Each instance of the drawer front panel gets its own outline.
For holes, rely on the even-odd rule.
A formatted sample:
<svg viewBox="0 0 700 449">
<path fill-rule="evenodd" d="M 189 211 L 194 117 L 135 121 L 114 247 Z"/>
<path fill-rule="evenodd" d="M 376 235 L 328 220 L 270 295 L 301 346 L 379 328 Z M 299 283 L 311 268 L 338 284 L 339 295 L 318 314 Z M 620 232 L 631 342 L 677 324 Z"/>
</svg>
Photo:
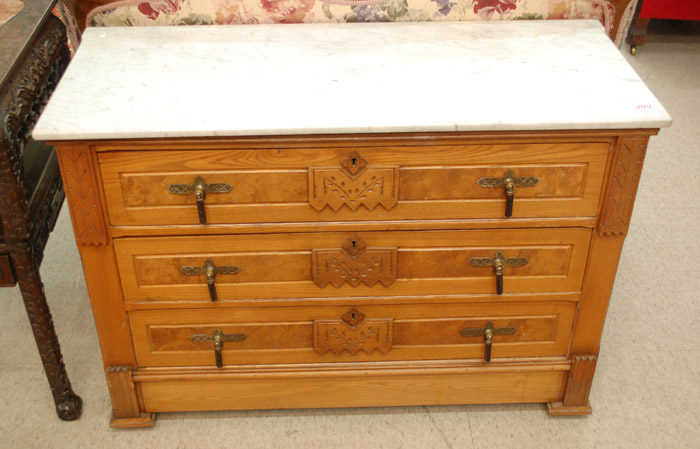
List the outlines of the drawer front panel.
<svg viewBox="0 0 700 449">
<path fill-rule="evenodd" d="M 389 305 L 306 307 L 281 307 L 202 310 L 151 310 L 130 312 L 130 319 L 138 364 L 142 366 L 210 366 L 215 364 L 214 343 L 200 337 L 213 334 L 217 328 L 224 335 L 245 335 L 234 341 L 224 341 L 222 345 L 223 365 L 293 363 L 309 363 L 398 360 L 483 359 L 485 349 L 484 336 L 462 336 L 462 329 L 482 328 L 490 321 L 497 328 L 515 328 L 513 335 L 495 335 L 492 358 L 547 356 L 566 356 L 576 302 L 552 302 L 480 304 Z"/>
<path fill-rule="evenodd" d="M 464 294 L 496 294 L 497 276 L 494 267 L 483 263 L 500 253 L 507 262 L 520 261 L 503 267 L 503 293 L 580 292 L 591 230 L 582 228 L 561 229 L 369 232 L 357 233 L 316 233 L 143 238 L 116 239 L 114 243 L 125 299 L 129 301 L 189 300 L 208 304 L 211 299 L 205 268 L 209 263 L 222 273 L 215 276 L 212 283 L 218 302 L 242 299 L 269 298 L 309 298 L 373 296 Z"/>
<path fill-rule="evenodd" d="M 511 169 L 515 178 L 525 181 L 516 184 L 512 217 L 590 217 L 596 214 L 609 145 L 605 143 L 572 144 L 464 145 L 430 147 L 344 148 L 257 150 L 212 150 L 100 153 L 99 159 L 111 223 L 115 225 L 195 225 L 200 223 L 192 187 L 199 176 L 208 185 L 225 186 L 205 195 L 206 224 L 222 224 L 267 222 L 309 222 L 366 220 L 505 218 L 505 189 L 497 183 Z"/>
</svg>

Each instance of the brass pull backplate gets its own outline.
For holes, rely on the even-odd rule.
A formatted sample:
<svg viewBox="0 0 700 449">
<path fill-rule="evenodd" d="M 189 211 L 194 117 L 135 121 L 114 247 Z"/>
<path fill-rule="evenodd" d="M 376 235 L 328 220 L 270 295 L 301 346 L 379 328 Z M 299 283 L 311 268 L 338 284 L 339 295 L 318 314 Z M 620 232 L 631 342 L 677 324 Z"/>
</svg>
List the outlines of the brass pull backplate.
<svg viewBox="0 0 700 449">
<path fill-rule="evenodd" d="M 200 224 L 207 224 L 206 211 L 204 205 L 205 198 L 208 193 L 218 194 L 219 193 L 229 193 L 233 188 L 227 183 L 217 183 L 207 184 L 202 177 L 199 176 L 195 178 L 193 185 L 181 184 L 171 184 L 168 189 L 171 194 L 184 195 L 194 194 L 198 212 L 198 217 Z"/>
<path fill-rule="evenodd" d="M 222 350 L 224 342 L 240 342 L 245 340 L 247 337 L 244 333 L 224 334 L 218 327 L 210 334 L 193 334 L 189 339 L 194 343 L 214 342 L 214 345 L 216 366 L 220 368 L 223 366 Z"/>
<path fill-rule="evenodd" d="M 463 337 L 467 337 L 484 336 L 485 348 L 484 359 L 487 363 L 491 361 L 493 339 L 495 335 L 515 335 L 516 329 L 512 327 L 507 327 L 495 328 L 493 322 L 489 320 L 483 328 L 466 328 L 461 330 L 460 333 Z"/>
<path fill-rule="evenodd" d="M 236 266 L 219 266 L 217 267 L 211 259 L 207 259 L 204 266 L 182 266 L 179 271 L 184 275 L 195 276 L 206 275 L 207 284 L 211 301 L 214 302 L 218 300 L 218 297 L 215 284 L 215 279 L 218 274 L 225 275 L 234 275 L 240 273 L 240 268 Z"/>
<path fill-rule="evenodd" d="M 482 177 L 477 182 L 482 188 L 495 188 L 499 187 L 503 188 L 506 196 L 505 215 L 507 217 L 512 217 L 515 189 L 515 187 L 532 187 L 538 185 L 541 180 L 537 177 L 516 177 L 512 169 L 508 169 L 502 178 L 492 177 Z"/>
<path fill-rule="evenodd" d="M 470 261 L 470 265 L 477 267 L 493 267 L 496 276 L 497 288 L 497 295 L 502 295 L 504 290 L 503 286 L 504 280 L 503 270 L 505 266 L 517 267 L 521 267 L 527 264 L 528 262 L 526 258 L 519 257 L 511 258 L 505 258 L 502 252 L 498 251 L 494 257 L 490 258 L 486 258 L 482 257 L 478 258 L 472 258 Z"/>
</svg>

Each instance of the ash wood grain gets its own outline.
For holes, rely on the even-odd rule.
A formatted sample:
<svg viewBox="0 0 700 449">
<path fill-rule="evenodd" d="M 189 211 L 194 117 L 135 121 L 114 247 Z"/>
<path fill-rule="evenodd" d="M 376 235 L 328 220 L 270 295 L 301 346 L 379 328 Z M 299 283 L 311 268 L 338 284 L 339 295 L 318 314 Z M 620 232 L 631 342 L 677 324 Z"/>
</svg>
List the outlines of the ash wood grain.
<svg viewBox="0 0 700 449">
<path fill-rule="evenodd" d="M 82 142 L 93 147 L 97 153 L 115 151 L 144 151 L 211 149 L 261 149 L 316 148 L 360 148 L 384 146 L 399 146 L 430 147 L 438 145 L 481 145 L 506 144 L 510 145 L 533 144 L 558 144 L 605 143 L 612 146 L 618 138 L 645 135 L 658 135 L 659 129 L 643 129 L 571 130 L 474 132 L 396 133 L 373 133 L 349 135 L 345 134 L 262 136 L 187 138 L 100 140 L 88 140 Z M 47 142 L 52 146 L 57 142 Z"/>
<path fill-rule="evenodd" d="M 116 428 L 125 427 L 147 427 L 153 425 L 153 419 L 148 420 L 148 417 L 142 416 L 136 394 L 136 389 L 132 377 L 132 371 L 130 367 L 126 366 L 107 366 L 105 370 L 108 386 L 112 402 L 113 414 L 111 426 Z"/>
<path fill-rule="evenodd" d="M 548 408 L 551 415 L 558 416 L 586 415 L 593 413 L 588 399 L 590 392 L 597 362 L 597 357 L 590 355 L 581 355 L 572 357 L 572 364 L 567 380 L 566 389 L 563 400 L 558 402 L 548 404 Z"/>
<path fill-rule="evenodd" d="M 513 169 L 517 176 L 538 176 L 542 180 L 537 186 L 517 188 L 514 217 L 539 217 L 594 216 L 597 208 L 609 143 L 587 143 L 436 146 L 427 148 L 406 146 L 362 148 L 362 156 L 373 166 L 399 166 L 392 182 L 399 184 L 395 193 L 398 204 L 384 202 L 385 207 L 376 208 L 376 201 L 361 200 L 369 207 L 349 207 L 333 199 L 333 207 L 324 207 L 316 187 L 309 190 L 309 178 L 319 166 L 339 166 L 355 148 L 295 148 L 287 149 L 135 151 L 101 153 L 99 157 L 112 224 L 122 226 L 155 225 L 190 225 L 198 223 L 194 199 L 189 195 L 174 195 L 167 192 L 170 184 L 191 184 L 198 175 L 208 183 L 226 182 L 234 188 L 230 193 L 206 196 L 208 224 L 371 220 L 504 218 L 505 197 L 502 189 L 478 187 L 477 181 L 482 177 L 502 177 L 507 169 Z"/>
<path fill-rule="evenodd" d="M 632 204 L 625 208 L 622 216 L 621 208 L 615 207 L 613 215 L 605 215 L 611 210 L 609 200 L 605 200 L 601 205 L 599 225 L 605 221 L 615 224 L 614 228 L 603 228 L 592 235 L 591 244 L 587 260 L 580 304 L 571 345 L 571 355 L 598 355 L 603 329 L 623 244 L 632 211 Z M 634 154 L 642 158 L 637 161 L 642 165 L 648 139 L 648 135 L 622 136 L 614 146 L 615 150 L 609 156 L 606 172 L 608 176 L 602 194 L 603 198 L 620 198 L 620 192 L 624 190 L 633 202 L 638 182 L 638 171 L 642 167 L 635 162 Z M 620 158 L 627 160 L 624 164 L 626 171 L 620 166 Z M 618 217 L 622 221 L 616 221 L 609 217 Z M 620 153 L 628 153 L 621 157 Z M 626 177 L 619 173 L 627 173 Z M 619 225 L 624 221 L 624 226 Z M 602 217 L 608 217 L 607 221 Z"/>
<path fill-rule="evenodd" d="M 109 237 L 107 232 L 97 175 L 96 160 L 94 154 L 88 146 L 77 144 L 61 146 L 57 151 L 64 187 L 69 205 L 76 240 L 79 245 L 106 245 Z"/>
<path fill-rule="evenodd" d="M 347 306 L 367 304 L 372 305 L 380 302 L 387 305 L 404 304 L 450 304 L 483 303 L 529 302 L 548 301 L 578 302 L 580 298 L 580 292 L 565 292 L 563 293 L 509 294 L 499 295 L 492 294 L 446 295 L 419 295 L 350 297 L 344 296 L 300 298 L 241 299 L 233 301 L 219 301 L 207 304 L 207 309 L 258 307 L 285 306 L 316 306 L 339 305 Z M 131 301 L 125 302 L 126 311 L 172 309 L 170 310 L 196 309 L 202 306 L 201 300 L 152 301 L 147 300 L 143 301 Z"/>
<path fill-rule="evenodd" d="M 223 379 L 195 380 L 191 377 L 182 376 L 177 380 L 150 382 L 144 380 L 141 384 L 146 409 L 153 412 L 170 411 L 223 410 L 395 406 L 452 404 L 507 403 L 550 402 L 561 396 L 561 382 L 567 374 L 560 366 L 542 364 L 537 369 L 520 371 L 516 366 L 505 372 L 499 371 L 468 372 L 464 370 L 439 369 L 407 370 L 398 369 L 373 372 L 354 371 L 335 376 L 322 372 L 281 373 L 275 376 L 241 375 Z"/>
<path fill-rule="evenodd" d="M 214 366 L 213 343 L 193 343 L 189 338 L 194 334 L 208 334 L 218 327 L 226 334 L 243 333 L 247 337 L 244 341 L 223 343 L 223 365 L 241 365 L 295 363 L 331 363 L 377 361 L 469 359 L 483 360 L 484 347 L 483 338 L 460 336 L 463 328 L 483 326 L 489 320 L 497 326 L 515 327 L 518 331 L 512 335 L 494 337 L 493 359 L 541 356 L 566 356 L 577 303 L 571 302 L 529 302 L 524 303 L 431 304 L 367 305 L 355 307 L 369 320 L 392 321 L 391 347 L 384 346 L 384 351 L 356 352 L 340 351 L 319 351 L 314 328 L 328 322 L 336 323 L 352 307 L 337 305 L 310 307 L 269 307 L 261 308 L 161 310 L 137 311 L 130 313 L 130 322 L 139 366 Z"/>
<path fill-rule="evenodd" d="M 492 294 L 496 292 L 495 275 L 492 268 L 471 266 L 468 261 L 474 257 L 491 257 L 500 250 L 508 257 L 526 257 L 529 263 L 522 267 L 505 267 L 505 293 L 550 292 L 574 292 L 580 290 L 591 230 L 575 228 L 559 229 L 471 231 L 429 231 L 421 232 L 276 234 L 123 239 L 115 240 L 116 254 L 126 301 L 148 300 L 153 301 L 192 300 L 210 303 L 204 276 L 183 276 L 179 270 L 181 266 L 199 266 L 211 258 L 216 265 L 234 265 L 240 267 L 239 274 L 216 276 L 216 287 L 220 301 L 257 298 L 297 298 L 310 297 L 461 294 Z M 396 282 L 387 287 L 380 283 L 370 287 L 364 284 L 320 287 L 314 283 L 311 274 L 312 252 L 314 248 L 337 247 L 353 235 L 357 235 L 371 247 L 398 247 Z"/>
<path fill-rule="evenodd" d="M 588 398 L 590 391 L 594 373 L 597 362 L 597 357 L 590 355 L 583 355 L 572 357 L 572 367 L 569 376 L 566 391 L 562 405 L 569 407 L 574 406 L 585 406 L 588 402 Z"/>
<path fill-rule="evenodd" d="M 603 324 L 638 179 L 639 146 L 658 130 L 612 130 L 490 133 L 455 133 L 345 136 L 300 136 L 83 142 L 98 154 L 99 168 L 91 165 L 108 240 L 105 246 L 80 245 L 106 364 L 137 368 L 124 394 L 136 400 L 140 418 L 150 411 L 514 402 L 546 402 L 563 413 L 580 412 L 587 404 L 593 372 L 589 358 L 597 356 Z M 358 151 L 373 166 L 398 166 L 399 186 L 397 204 L 389 210 L 381 206 L 316 210 L 309 205 L 309 168 L 335 166 L 352 151 Z M 396 283 L 319 288 L 311 278 L 311 253 L 314 248 L 335 248 L 355 233 L 373 247 L 397 247 Z M 328 351 L 321 355 L 314 348 L 314 323 L 337 323 L 352 306 L 371 319 L 392 322 L 391 346 L 382 351 Z M 171 183 L 187 183 L 196 174 L 206 175 L 208 182 L 232 182 L 232 197 L 208 195 L 207 212 L 214 224 L 198 226 L 187 199 L 153 195 Z M 502 175 L 510 167 L 520 176 L 540 176 L 538 187 L 516 190 L 515 218 L 503 219 L 501 192 L 472 185 L 466 178 Z M 203 279 L 179 276 L 180 265 L 194 265 L 211 257 L 219 264 L 241 266 L 240 274 L 216 277 L 221 302 L 210 303 Z M 527 257 L 526 267 L 506 268 L 505 296 L 496 296 L 492 269 L 469 266 L 470 257 L 490 257 L 500 249 L 509 257 Z M 483 365 L 483 339 L 461 337 L 461 328 L 483 326 L 486 321 L 523 330 L 509 336 L 495 337 L 492 364 Z M 215 327 L 248 335 L 244 341 L 224 343 L 222 369 L 213 367 L 213 349 L 190 342 L 191 333 L 211 333 Z M 113 226 L 107 228 L 107 210 Z"/>
<path fill-rule="evenodd" d="M 291 232 L 298 233 L 338 231 L 354 232 L 360 229 L 367 231 L 420 230 L 438 230 L 501 229 L 544 228 L 594 228 L 597 221 L 596 217 L 563 217 L 554 218 L 524 219 L 520 218 L 500 219 L 428 220 L 398 220 L 384 221 L 362 220 L 343 222 L 273 223 L 234 224 L 201 226 L 197 225 L 139 226 L 111 226 L 111 233 L 114 238 L 128 237 L 203 235 L 249 234 Z"/>
<path fill-rule="evenodd" d="M 151 415 L 141 415 L 139 393 L 131 378 L 131 369 L 136 366 L 135 355 L 114 254 L 113 244 L 106 221 L 103 190 L 95 162 L 94 150 L 85 145 L 67 143 L 56 147 L 74 229 L 99 339 L 109 387 L 113 411 L 112 427 L 150 426 L 153 422 Z"/>
<path fill-rule="evenodd" d="M 620 139 L 616 148 L 613 162 L 609 169 L 610 177 L 598 225 L 598 232 L 602 235 L 625 235 L 628 229 L 647 146 L 649 138 L 645 137 Z"/>
</svg>

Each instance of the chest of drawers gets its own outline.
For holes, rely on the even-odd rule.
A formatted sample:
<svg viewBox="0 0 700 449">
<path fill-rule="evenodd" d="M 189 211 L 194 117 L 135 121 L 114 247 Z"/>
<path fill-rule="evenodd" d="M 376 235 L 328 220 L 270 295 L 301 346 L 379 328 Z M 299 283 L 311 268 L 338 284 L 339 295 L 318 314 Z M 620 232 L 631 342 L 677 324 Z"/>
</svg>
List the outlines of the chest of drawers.
<svg viewBox="0 0 700 449">
<path fill-rule="evenodd" d="M 588 400 L 607 306 L 649 138 L 671 119 L 619 55 L 596 22 L 499 24 L 388 24 L 328 26 L 88 30 L 79 53 L 34 133 L 55 141 L 99 335 L 113 407 L 114 427 L 147 426 L 157 412 L 201 410 L 536 402 L 548 403 L 551 414 L 590 414 Z M 467 86 L 511 77 L 556 89 L 571 85 L 568 95 L 472 91 Z M 414 95 L 394 95 L 377 102 L 372 95 L 401 72 L 398 84 L 418 86 Z M 430 78 L 444 72 L 456 78 L 453 99 L 430 94 Z M 205 43 L 218 45 L 217 71 L 201 52 Z M 197 79 L 187 101 L 167 92 Z M 272 81 L 300 92 L 298 96 L 280 97 Z M 60 114 L 63 107 L 78 100 L 79 108 L 69 117 Z M 606 70 L 607 86 L 594 86 L 597 70 Z M 178 57 L 160 57 L 175 41 L 180 47 Z M 526 56 L 507 56 L 522 46 Z M 221 90 L 225 77 L 235 92 Z M 555 53 L 570 47 L 574 56 Z M 111 92 L 97 92 L 105 82 Z"/>
</svg>

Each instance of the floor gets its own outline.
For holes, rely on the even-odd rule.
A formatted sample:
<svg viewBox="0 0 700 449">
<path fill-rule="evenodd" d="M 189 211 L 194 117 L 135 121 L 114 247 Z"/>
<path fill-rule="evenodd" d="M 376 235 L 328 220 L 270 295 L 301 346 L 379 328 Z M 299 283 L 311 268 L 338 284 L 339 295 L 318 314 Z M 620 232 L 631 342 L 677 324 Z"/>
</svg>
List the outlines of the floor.
<svg viewBox="0 0 700 449">
<path fill-rule="evenodd" d="M 697 265 L 700 252 L 700 201 L 698 191 L 700 176 L 700 27 L 679 28 L 662 24 L 651 31 L 648 41 L 633 58 L 625 46 L 622 52 L 675 119 L 672 128 L 663 130 L 650 144 L 630 231 L 623 251 L 602 344 L 602 351 L 590 398 L 594 411 L 591 417 L 551 418 L 543 405 L 469 406 L 170 414 L 160 414 L 154 428 L 139 430 L 112 430 L 108 426 L 110 416 L 109 397 L 99 355 L 98 342 L 66 206 L 47 248 L 42 274 L 74 390 L 85 400 L 84 414 L 77 422 L 62 422 L 56 417 L 51 396 L 17 289 L 0 289 L 2 343 L 0 347 L 0 401 L 6 405 L 0 412 L 0 448 L 170 448 L 344 448 L 545 448 L 700 448 L 700 278 Z"/>
</svg>

